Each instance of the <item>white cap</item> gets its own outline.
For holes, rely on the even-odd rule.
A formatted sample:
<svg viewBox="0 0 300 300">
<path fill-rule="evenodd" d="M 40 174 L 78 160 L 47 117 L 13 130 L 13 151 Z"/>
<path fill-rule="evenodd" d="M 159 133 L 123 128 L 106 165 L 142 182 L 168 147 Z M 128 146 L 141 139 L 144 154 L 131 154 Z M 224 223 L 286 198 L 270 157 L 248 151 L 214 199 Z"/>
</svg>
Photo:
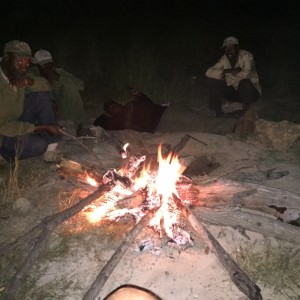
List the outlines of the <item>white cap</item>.
<svg viewBox="0 0 300 300">
<path fill-rule="evenodd" d="M 223 42 L 223 44 L 221 48 L 231 45 L 238 45 L 239 43 L 238 39 L 237 38 L 233 36 L 228 36 L 230 37 L 225 38 Z"/>
<path fill-rule="evenodd" d="M 53 62 L 53 59 L 51 53 L 46 50 L 43 50 L 41 49 L 37 51 L 34 56 L 35 59 L 37 64 L 43 65 L 50 62 Z"/>
</svg>

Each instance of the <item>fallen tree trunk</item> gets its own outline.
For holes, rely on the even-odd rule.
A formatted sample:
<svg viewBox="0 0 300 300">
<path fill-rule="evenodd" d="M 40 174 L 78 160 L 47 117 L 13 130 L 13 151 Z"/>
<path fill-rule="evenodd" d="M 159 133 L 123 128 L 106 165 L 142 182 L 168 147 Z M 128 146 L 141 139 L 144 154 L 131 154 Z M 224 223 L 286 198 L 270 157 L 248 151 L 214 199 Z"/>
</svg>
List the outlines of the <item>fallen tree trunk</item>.
<svg viewBox="0 0 300 300">
<path fill-rule="evenodd" d="M 214 225 L 223 226 L 229 226 L 235 228 L 241 228 L 252 231 L 257 232 L 265 236 L 273 237 L 277 239 L 286 241 L 295 244 L 300 244 L 300 232 L 299 227 L 285 223 L 274 218 L 260 214 L 256 214 L 252 212 L 241 211 L 227 209 L 221 210 L 214 210 L 203 208 L 198 207 L 193 209 L 193 212 L 200 221 Z"/>
<path fill-rule="evenodd" d="M 48 238 L 53 231 L 58 225 L 75 215 L 79 212 L 85 207 L 90 204 L 95 200 L 101 197 L 105 193 L 109 191 L 113 186 L 112 182 L 99 187 L 97 190 L 78 203 L 62 212 L 57 213 L 52 216 L 45 217 L 38 225 L 33 228 L 30 232 L 26 234 L 27 239 L 31 239 L 36 241 L 33 248 L 27 256 L 27 257 L 11 279 L 6 287 L 3 299 L 7 299 L 11 300 L 15 299 L 15 295 L 21 284 L 22 280 L 32 266 L 46 242 Z M 36 238 L 35 236 L 37 232 L 40 232 Z"/>
<path fill-rule="evenodd" d="M 131 230 L 126 237 L 122 243 L 117 249 L 113 255 L 103 268 L 96 278 L 94 282 L 90 288 L 86 293 L 83 298 L 83 300 L 95 300 L 105 283 L 121 259 L 129 247 L 132 242 L 136 237 L 139 233 L 147 224 L 152 218 L 158 209 L 156 208 L 146 214 Z"/>
<path fill-rule="evenodd" d="M 240 208 L 250 209 L 254 212 L 256 211 L 265 213 L 277 218 L 287 223 L 291 223 L 297 220 L 300 214 L 300 195 L 291 192 L 278 189 L 257 184 L 236 182 L 237 181 L 223 180 L 218 180 L 209 184 L 203 184 L 199 181 L 193 184 L 193 189 L 198 189 L 198 195 L 189 201 L 193 206 L 217 209 L 230 207 L 233 208 L 237 207 Z M 184 200 L 184 199 L 181 195 L 180 198 Z"/>
<path fill-rule="evenodd" d="M 218 258 L 228 273 L 230 277 L 239 290 L 249 297 L 250 300 L 262 300 L 260 289 L 248 276 L 236 263 L 207 229 L 203 224 L 201 224 L 193 214 L 189 208 L 182 204 L 180 200 L 174 195 L 175 200 L 176 204 L 181 211 L 188 220 L 191 225 L 202 240 L 207 243 L 211 250 Z"/>
</svg>

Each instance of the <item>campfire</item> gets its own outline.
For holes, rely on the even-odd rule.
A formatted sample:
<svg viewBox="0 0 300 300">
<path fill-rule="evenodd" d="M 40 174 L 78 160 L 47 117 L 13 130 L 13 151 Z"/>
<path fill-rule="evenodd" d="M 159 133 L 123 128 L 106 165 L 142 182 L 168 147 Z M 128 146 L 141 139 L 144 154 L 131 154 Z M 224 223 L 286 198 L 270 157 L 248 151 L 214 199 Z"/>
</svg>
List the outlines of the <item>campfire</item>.
<svg viewBox="0 0 300 300">
<path fill-rule="evenodd" d="M 83 299 L 94 300 L 126 251 L 145 226 L 152 227 L 160 238 L 167 237 L 171 246 L 192 245 L 193 241 L 189 233 L 184 230 L 188 223 L 194 234 L 206 244 L 205 253 L 212 252 L 219 259 L 232 281 L 249 299 L 258 300 L 262 299 L 260 289 L 237 264 L 209 231 L 204 223 L 233 227 L 248 239 L 246 229 L 299 244 L 299 232 L 297 227 L 288 224 L 297 221 L 300 212 L 293 208 L 299 203 L 299 195 L 264 186 L 253 184 L 243 184 L 218 178 L 224 175 L 206 180 L 197 181 L 196 177 L 189 178 L 186 174 L 194 175 L 190 172 L 196 166 L 197 170 L 211 162 L 205 157 L 193 157 L 193 161 L 185 170 L 186 160 L 178 157 L 180 152 L 191 139 L 207 147 L 207 144 L 186 133 L 174 147 L 169 144 L 154 145 L 156 150 L 158 146 L 157 159 L 151 159 L 152 155 L 146 151 L 148 157 L 141 155 L 134 155 L 128 150 L 129 144 L 124 145 L 113 135 L 105 133 L 105 137 L 119 150 L 124 162 L 119 170 L 105 169 L 94 152 L 95 164 L 81 163 L 65 158 L 58 164 L 59 175 L 63 177 L 67 201 L 61 201 L 61 206 L 59 211 L 43 219 L 26 233 L 22 234 L 18 239 L 2 248 L 2 254 L 9 249 L 26 246 L 26 257 L 6 286 L 4 296 L 13 300 L 23 280 L 54 230 L 63 223 L 72 225 L 65 227 L 72 232 L 81 232 L 86 224 L 88 229 L 98 223 L 115 225 L 118 221 L 130 218 L 135 222 L 130 222 L 130 228 L 119 223 L 126 233 L 126 237 L 118 240 L 119 245 L 112 256 L 101 270 Z M 265 178 L 279 178 L 286 175 L 286 172 L 274 172 L 272 168 L 259 174 Z M 259 212 L 257 216 L 253 213 L 240 211 L 240 207 Z M 262 216 L 261 212 L 272 216 L 272 218 Z"/>
<path fill-rule="evenodd" d="M 151 169 L 150 163 L 145 166 L 146 156 L 137 157 L 131 154 L 125 167 L 119 170 L 110 170 L 105 173 L 101 184 L 113 181 L 115 185 L 113 189 L 104 195 L 100 205 L 91 205 L 86 208 L 84 212 L 89 222 L 94 223 L 104 220 L 113 220 L 117 221 L 125 215 L 129 214 L 133 216 L 137 223 L 149 211 L 154 208 L 158 208 L 157 212 L 148 225 L 155 230 L 161 238 L 164 233 L 170 238 L 172 242 L 178 245 L 193 244 L 190 234 L 183 230 L 180 224 L 180 212 L 174 200 L 174 196 L 179 198 L 178 190 L 183 188 L 190 180 L 182 174 L 185 169 L 185 165 L 181 164 L 177 154 L 171 152 L 165 155 L 162 154 L 162 146 L 160 145 L 158 149 L 158 153 L 157 157 L 158 167 L 156 170 Z M 136 207 L 130 209 L 126 208 L 118 209 L 116 206 L 120 200 L 132 197 L 137 194 L 143 194 L 142 202 Z M 93 186 L 97 186 L 100 184 L 94 179 L 87 175 L 86 181 Z M 127 148 L 129 144 L 125 144 L 121 153 L 124 159 L 128 158 Z"/>
<path fill-rule="evenodd" d="M 213 236 L 203 223 L 198 220 L 190 208 L 194 200 L 198 199 L 199 191 L 193 188 L 193 181 L 184 174 L 185 164 L 181 162 L 177 153 L 183 148 L 189 139 L 193 139 L 202 142 L 186 134 L 178 144 L 171 149 L 163 150 L 163 145 L 158 145 L 157 162 L 149 161 L 146 156 L 135 156 L 128 151 L 129 144 L 125 144 L 120 154 L 126 163 L 119 170 L 111 169 L 100 173 L 92 168 L 67 159 L 63 160 L 58 166 L 61 174 L 65 178 L 75 178 L 77 188 L 82 184 L 85 191 L 89 190 L 89 194 L 74 205 L 51 216 L 46 217 L 25 236 L 36 241 L 33 248 L 18 271 L 10 281 L 5 292 L 9 299 L 13 299 L 20 285 L 20 280 L 28 270 L 38 255 L 47 239 L 57 226 L 69 220 L 80 212 L 88 224 L 95 224 L 105 220 L 117 222 L 127 215 L 132 216 L 135 224 L 123 240 L 108 262 L 104 266 L 87 292 L 84 296 L 84 300 L 96 299 L 99 292 L 131 244 L 145 226 L 149 226 L 162 237 L 167 235 L 172 246 L 193 245 L 193 240 L 188 232 L 184 231 L 185 225 L 184 219 L 188 221 L 197 236 L 207 245 L 205 252 L 209 249 L 218 257 L 233 282 L 249 299 L 258 300 L 262 299 L 259 288 L 236 263 Z"/>
</svg>

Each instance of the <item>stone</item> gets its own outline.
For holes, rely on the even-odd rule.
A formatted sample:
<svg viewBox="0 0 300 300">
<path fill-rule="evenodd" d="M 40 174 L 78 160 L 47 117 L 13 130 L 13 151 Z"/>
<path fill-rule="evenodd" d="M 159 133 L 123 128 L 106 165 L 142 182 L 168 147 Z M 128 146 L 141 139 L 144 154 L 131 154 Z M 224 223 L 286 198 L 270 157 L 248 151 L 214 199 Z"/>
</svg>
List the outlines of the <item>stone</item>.
<svg viewBox="0 0 300 300">
<path fill-rule="evenodd" d="M 29 200 L 25 198 L 20 197 L 14 202 L 12 207 L 14 211 L 18 211 L 19 213 L 24 214 L 30 211 L 33 207 Z"/>
<path fill-rule="evenodd" d="M 276 150 L 281 151 L 285 151 L 291 147 L 300 137 L 300 124 L 291 123 L 286 120 L 280 122 L 268 121 L 260 119 L 255 122 L 255 128 L 254 135 L 257 142 L 266 147 Z"/>
</svg>

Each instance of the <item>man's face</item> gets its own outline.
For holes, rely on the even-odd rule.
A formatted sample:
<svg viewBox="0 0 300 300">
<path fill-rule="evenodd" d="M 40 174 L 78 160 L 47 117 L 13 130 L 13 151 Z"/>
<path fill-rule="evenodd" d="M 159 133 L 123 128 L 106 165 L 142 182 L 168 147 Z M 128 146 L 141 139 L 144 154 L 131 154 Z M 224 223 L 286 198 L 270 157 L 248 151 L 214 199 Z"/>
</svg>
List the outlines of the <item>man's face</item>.
<svg viewBox="0 0 300 300">
<path fill-rule="evenodd" d="M 42 65 L 38 65 L 40 70 L 41 75 L 47 78 L 49 77 L 48 74 L 52 72 L 54 69 L 54 64 L 53 62 L 49 62 L 47 63 Z"/>
<path fill-rule="evenodd" d="M 234 59 L 237 55 L 239 50 L 239 46 L 237 45 L 227 45 L 229 46 L 225 46 L 223 50 L 225 55 L 230 59 Z"/>
<path fill-rule="evenodd" d="M 20 56 L 16 54 L 12 53 L 9 53 L 8 55 L 6 67 L 7 67 L 7 71 L 9 76 L 24 75 L 25 75 L 29 68 L 31 64 L 31 57 L 25 56 Z"/>
</svg>

